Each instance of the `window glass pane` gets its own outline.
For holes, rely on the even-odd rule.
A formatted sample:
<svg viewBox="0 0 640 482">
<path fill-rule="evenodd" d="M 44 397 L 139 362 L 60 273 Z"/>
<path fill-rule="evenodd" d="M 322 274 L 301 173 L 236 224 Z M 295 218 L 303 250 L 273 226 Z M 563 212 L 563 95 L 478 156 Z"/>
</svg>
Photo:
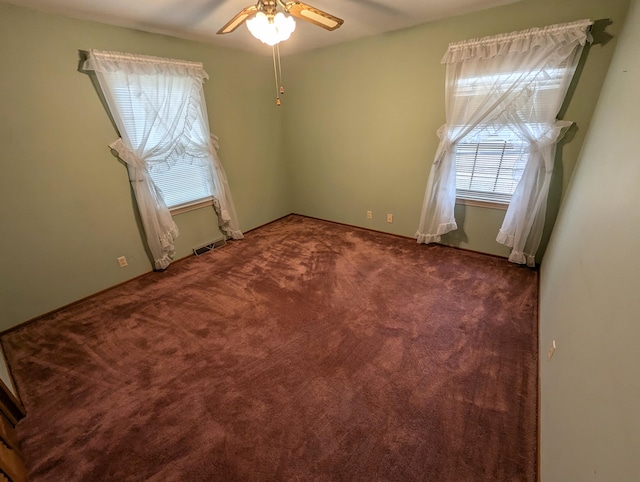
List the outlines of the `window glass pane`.
<svg viewBox="0 0 640 482">
<path fill-rule="evenodd" d="M 498 202 L 508 202 L 516 187 L 522 175 L 526 159 L 526 153 L 527 147 L 525 142 L 507 129 L 502 129 L 499 133 L 494 129 L 483 127 L 473 131 L 456 146 L 456 185 L 458 197 L 469 199 L 484 200 Z"/>
<path fill-rule="evenodd" d="M 456 178 L 457 198 L 485 201 L 508 203 L 522 175 L 526 164 L 528 143 L 506 125 L 480 125 L 456 145 Z M 525 100 L 518 110 L 519 121 L 525 123 L 532 137 L 541 137 L 549 126 L 531 122 L 532 119 L 553 117 L 553 110 L 557 104 L 557 97 L 562 91 L 562 82 L 567 65 L 556 68 L 550 68 L 532 72 L 505 70 L 488 75 L 470 76 L 459 79 L 456 87 L 457 107 L 468 114 L 464 117 L 473 117 L 472 113 L 483 110 L 483 105 L 490 102 L 500 102 L 504 93 L 500 85 L 519 85 Z M 467 126 L 453 126 L 453 135 Z"/>
<path fill-rule="evenodd" d="M 189 79 L 178 76 L 171 78 L 171 89 L 158 90 L 158 83 L 150 76 L 140 75 L 137 83 L 132 83 L 130 78 L 124 74 L 115 78 L 113 90 L 127 135 L 134 144 L 156 145 L 170 132 L 182 132 L 186 127 L 186 116 L 175 111 L 186 107 L 182 101 L 185 90 L 192 87 Z M 169 208 L 213 198 L 212 175 L 212 166 L 208 159 L 193 159 L 187 155 L 180 158 L 172 158 L 171 163 L 151 163 L 150 174 L 157 187 L 162 191 L 165 203 Z M 202 139 L 208 139 L 200 118 L 193 119 L 189 129 Z M 162 105 L 161 111 L 157 112 L 148 110 L 149 103 L 144 101 L 148 98 L 153 99 L 152 105 Z M 167 125 L 165 119 L 178 119 L 179 125 Z M 147 135 L 146 139 L 140 138 L 143 134 Z"/>
<path fill-rule="evenodd" d="M 151 177 L 158 187 L 162 192 L 165 203 L 169 208 L 193 202 L 212 198 L 210 183 L 208 179 L 211 175 L 211 168 L 208 164 L 202 166 L 192 163 L 178 161 L 169 170 L 160 165 L 155 167 L 150 170 Z"/>
</svg>

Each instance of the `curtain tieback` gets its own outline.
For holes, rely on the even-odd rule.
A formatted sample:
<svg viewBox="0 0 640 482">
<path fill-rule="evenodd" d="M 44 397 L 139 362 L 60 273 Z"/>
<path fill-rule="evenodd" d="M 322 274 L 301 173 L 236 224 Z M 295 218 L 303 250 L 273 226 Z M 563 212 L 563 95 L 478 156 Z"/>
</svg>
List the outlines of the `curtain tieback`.
<svg viewBox="0 0 640 482">
<path fill-rule="evenodd" d="M 442 159 L 444 154 L 445 153 L 450 151 L 452 147 L 452 142 L 449 136 L 447 124 L 443 124 L 437 131 L 437 134 L 440 140 L 434 161 L 433 165 L 438 165 Z"/>
<path fill-rule="evenodd" d="M 117 153 L 119 158 L 132 167 L 141 169 L 145 168 L 145 164 L 144 160 L 139 157 L 123 143 L 121 138 L 115 141 L 108 146 Z"/>
<path fill-rule="evenodd" d="M 444 125 L 440 126 L 436 132 L 439 139 L 443 142 L 448 140 L 448 136 L 447 134 L 448 128 L 447 124 L 442 124 Z"/>
</svg>

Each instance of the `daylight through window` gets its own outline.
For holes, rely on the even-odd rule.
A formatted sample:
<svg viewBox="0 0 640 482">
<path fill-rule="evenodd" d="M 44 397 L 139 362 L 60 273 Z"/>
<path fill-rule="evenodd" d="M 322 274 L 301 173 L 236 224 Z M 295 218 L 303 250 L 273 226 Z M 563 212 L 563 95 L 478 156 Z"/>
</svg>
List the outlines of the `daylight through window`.
<svg viewBox="0 0 640 482">
<path fill-rule="evenodd" d="M 190 135 L 200 139 L 208 139 L 208 135 L 200 115 L 188 120 L 182 112 L 189 108 L 184 99 L 190 95 L 187 89 L 192 88 L 192 83 L 173 81 L 170 90 L 157 82 L 154 75 L 141 75 L 134 84 L 125 76 L 117 76 L 113 85 L 113 93 L 121 113 L 125 131 L 134 144 L 160 145 L 169 135 L 174 137 L 170 162 L 157 162 L 149 165 L 149 174 L 162 193 L 165 204 L 170 210 L 212 200 L 214 195 L 212 181 L 212 165 L 208 158 L 196 157 L 189 154 L 189 149 L 183 147 L 184 140 L 180 138 L 186 127 L 190 129 Z M 148 108 L 150 104 L 163 106 L 157 110 Z M 140 129 L 139 125 L 145 125 L 148 129 Z M 181 156 L 175 152 L 182 152 Z"/>
<path fill-rule="evenodd" d="M 526 143 L 513 133 L 504 134 L 485 132 L 473 133 L 472 139 L 462 141 L 456 145 L 456 193 L 458 198 L 463 199 L 502 203 L 508 203 L 522 175 L 526 162 Z"/>
<path fill-rule="evenodd" d="M 509 121 L 498 119 L 498 123 L 490 125 L 479 124 L 455 145 L 456 181 L 456 197 L 460 199 L 503 204 L 508 205 L 522 176 L 527 162 L 530 143 L 512 128 Z M 555 108 L 555 102 L 567 68 L 566 64 L 560 67 L 546 70 L 543 75 L 538 71 L 510 71 L 481 76 L 470 76 L 459 81 L 456 100 L 465 112 L 472 113 L 489 99 L 497 104 L 505 92 L 495 85 L 517 83 L 523 99 L 528 99 L 517 109 L 517 122 L 526 125 L 526 130 L 534 134 L 539 134 L 549 127 L 530 120 Z"/>
</svg>

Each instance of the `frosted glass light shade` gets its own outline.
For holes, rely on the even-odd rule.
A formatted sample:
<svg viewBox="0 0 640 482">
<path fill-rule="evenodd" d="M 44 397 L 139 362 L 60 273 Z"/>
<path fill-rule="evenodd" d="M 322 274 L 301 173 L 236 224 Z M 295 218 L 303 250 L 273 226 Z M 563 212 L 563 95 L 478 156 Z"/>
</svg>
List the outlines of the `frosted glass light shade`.
<svg viewBox="0 0 640 482">
<path fill-rule="evenodd" d="M 282 41 L 287 40 L 295 29 L 295 22 L 293 18 L 285 15 L 279 11 L 271 22 L 267 15 L 262 12 L 258 12 L 257 14 L 246 22 L 248 28 L 252 35 L 266 44 L 272 46 Z"/>
</svg>

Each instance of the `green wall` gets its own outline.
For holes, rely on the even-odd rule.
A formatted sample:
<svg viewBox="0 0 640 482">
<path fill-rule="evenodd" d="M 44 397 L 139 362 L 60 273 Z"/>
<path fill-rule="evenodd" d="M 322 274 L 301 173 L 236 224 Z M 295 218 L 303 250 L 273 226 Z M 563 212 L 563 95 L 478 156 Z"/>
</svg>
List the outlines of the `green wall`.
<svg viewBox="0 0 640 482">
<path fill-rule="evenodd" d="M 429 170 L 437 147 L 436 129 L 444 122 L 444 68 L 440 61 L 450 42 L 588 18 L 613 20 L 607 31 L 616 37 L 621 27 L 629 0 L 526 0 L 513 4 L 297 55 L 286 59 L 287 91 L 286 114 L 284 118 L 285 150 L 292 181 L 293 212 L 412 237 L 417 229 Z M 549 220 L 553 223 L 562 192 L 573 169 L 614 48 L 614 41 L 591 47 L 564 117 L 577 123 L 573 138 L 564 145 L 554 178 Z M 458 205 L 456 211 L 459 229 L 442 239 L 445 243 L 483 252 L 508 256 L 508 249 L 494 241 L 506 211 Z M 386 222 L 386 213 L 394 214 L 393 225 Z M 373 210 L 373 219 L 366 219 L 366 210 Z"/>
<path fill-rule="evenodd" d="M 202 61 L 211 78 L 204 85 L 211 128 L 220 138 L 220 155 L 228 175 L 242 230 L 251 229 L 290 212 L 281 139 L 281 112 L 273 107 L 271 58 L 158 35 L 48 14 L 0 3 L 0 108 L 0 221 L 3 229 L 0 238 L 0 331 L 151 270 L 152 265 L 145 251 L 125 166 L 112 156 L 106 147 L 117 135 L 88 76 L 79 72 L 79 50 L 102 49 Z M 178 215 L 175 219 L 181 231 L 176 247 L 178 258 L 190 254 L 193 247 L 221 237 L 212 207 Z M 130 266 L 120 269 L 115 258 L 126 255 Z"/>
<path fill-rule="evenodd" d="M 588 481 L 627 482 L 640 480 L 640 348 L 640 304 L 639 287 L 640 259 L 637 253 L 640 243 L 640 158 L 638 151 L 640 88 L 640 1 L 634 0 L 606 79 L 593 120 L 541 268 L 540 291 L 541 478 L 542 482 Z M 546 354 L 554 339 L 558 347 L 551 361 L 547 361 Z"/>
</svg>

